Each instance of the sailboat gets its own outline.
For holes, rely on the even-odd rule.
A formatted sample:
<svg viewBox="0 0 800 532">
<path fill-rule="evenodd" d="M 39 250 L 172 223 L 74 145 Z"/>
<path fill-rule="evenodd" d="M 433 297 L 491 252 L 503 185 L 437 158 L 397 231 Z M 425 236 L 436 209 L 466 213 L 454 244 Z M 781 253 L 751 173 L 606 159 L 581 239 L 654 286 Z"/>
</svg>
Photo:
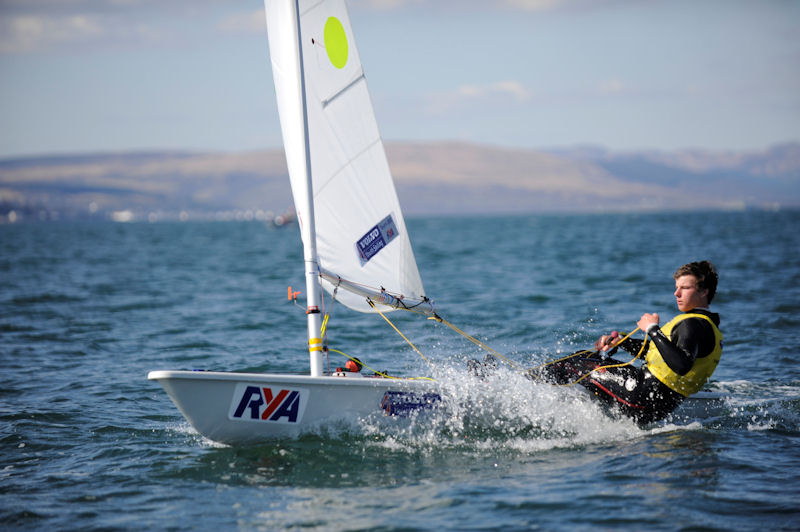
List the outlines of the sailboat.
<svg viewBox="0 0 800 532">
<path fill-rule="evenodd" d="M 396 412 L 434 403 L 439 399 L 433 381 L 364 376 L 361 372 L 324 372 L 325 328 L 321 310 L 323 290 L 352 310 L 371 313 L 405 309 L 433 315 L 433 303 L 426 297 L 386 158 L 344 0 L 265 0 L 270 54 L 287 165 L 303 244 L 310 367 L 309 374 L 276 374 L 165 370 L 149 372 L 148 379 L 158 381 L 194 428 L 210 440 L 231 444 L 295 437 L 341 419 Z"/>
</svg>

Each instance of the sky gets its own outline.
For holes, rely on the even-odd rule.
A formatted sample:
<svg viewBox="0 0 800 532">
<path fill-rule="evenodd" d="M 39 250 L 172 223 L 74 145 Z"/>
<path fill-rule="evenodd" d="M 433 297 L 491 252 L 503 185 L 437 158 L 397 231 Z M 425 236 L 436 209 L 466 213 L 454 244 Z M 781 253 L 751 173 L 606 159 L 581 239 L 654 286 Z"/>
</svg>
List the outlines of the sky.
<svg viewBox="0 0 800 532">
<path fill-rule="evenodd" d="M 518 148 L 547 149 L 594 145 L 617 151 L 698 149 L 757 150 L 800 139 L 800 2 L 793 0 L 349 0 L 352 24 L 383 138 L 388 141 L 463 141 Z M 56 154 L 158 150 L 237 152 L 282 146 L 269 61 L 263 4 L 257 0 L 0 0 L 0 158 Z"/>
</svg>

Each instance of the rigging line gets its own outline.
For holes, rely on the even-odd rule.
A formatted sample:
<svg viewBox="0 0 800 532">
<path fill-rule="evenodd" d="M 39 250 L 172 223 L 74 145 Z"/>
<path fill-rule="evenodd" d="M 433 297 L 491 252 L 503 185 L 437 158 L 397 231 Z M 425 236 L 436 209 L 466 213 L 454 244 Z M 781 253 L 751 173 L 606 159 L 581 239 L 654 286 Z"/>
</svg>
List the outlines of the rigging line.
<svg viewBox="0 0 800 532">
<path fill-rule="evenodd" d="M 586 349 L 569 354 L 568 355 L 542 364 L 532 369 L 539 369 L 568 359 L 586 354 L 592 353 L 593 351 Z"/>
<path fill-rule="evenodd" d="M 335 286 L 331 295 L 331 300 L 330 309 L 326 309 L 325 298 L 325 290 L 321 290 L 321 300 L 322 304 L 323 318 L 320 329 L 320 337 L 323 343 L 323 349 L 328 367 L 328 373 L 330 373 L 330 358 L 328 352 L 329 351 L 326 333 L 327 331 L 327 325 L 331 316 L 332 311 L 336 301 L 336 297 L 341 280 L 341 277 Z M 322 278 L 320 274 L 320 286 Z"/>
<path fill-rule="evenodd" d="M 518 365 L 484 343 L 471 336 L 451 323 L 437 315 L 433 315 L 435 316 L 427 318 L 444 324 L 451 328 L 451 329 L 485 350 L 491 353 L 503 361 L 514 369 L 521 369 Z"/>
<path fill-rule="evenodd" d="M 376 311 L 377 311 L 384 320 L 406 341 L 412 348 L 429 366 L 433 367 L 433 366 L 429 359 L 404 335 L 385 315 L 370 299 L 367 299 L 368 304 Z"/>
<path fill-rule="evenodd" d="M 601 366 L 595 368 L 568 385 L 569 386 L 575 385 L 596 371 L 611 368 L 621 367 L 625 366 L 630 365 L 636 360 L 644 353 L 645 349 L 644 349 L 648 342 L 647 337 L 642 344 L 636 356 L 629 361 L 620 363 Z M 634 333 L 640 329 L 637 327 L 622 340 L 624 340 L 631 336 Z M 618 345 L 623 341 L 619 341 L 617 345 Z"/>
<path fill-rule="evenodd" d="M 412 311 L 417 312 L 414 309 L 426 303 L 432 305 L 431 301 L 425 296 L 421 296 L 423 297 L 415 304 L 411 306 L 406 305 L 403 299 L 398 299 L 402 305 L 402 310 Z"/>
<path fill-rule="evenodd" d="M 324 305 L 324 296 L 323 299 L 323 305 L 324 317 L 321 329 L 320 335 L 324 340 L 328 321 L 336 301 L 336 297 L 341 280 L 337 283 L 331 295 L 331 303 L 329 312 L 325 310 Z"/>
<path fill-rule="evenodd" d="M 357 360 L 353 357 L 341 351 L 336 349 L 330 348 L 329 351 L 342 355 L 348 359 L 358 363 L 364 368 L 366 368 L 383 377 L 391 379 L 398 379 L 398 377 L 393 377 L 377 371 L 365 364 L 359 360 Z"/>
<path fill-rule="evenodd" d="M 571 354 L 542 364 L 538 366 L 531 371 L 569 359 L 578 356 L 591 353 L 596 353 L 600 351 L 593 351 L 588 349 L 584 349 Z M 618 346 L 640 329 L 637 327 L 626 335 L 620 340 L 615 344 Z"/>
<path fill-rule="evenodd" d="M 330 374 L 330 357 L 328 352 L 326 334 L 325 334 L 329 317 L 330 317 L 327 310 L 325 300 L 325 293 L 320 284 L 320 298 L 322 309 L 323 318 L 321 324 L 319 337 L 322 343 L 322 350 L 327 369 L 328 374 Z"/>
<path fill-rule="evenodd" d="M 387 290 L 382 286 L 379 288 L 368 284 L 362 283 L 348 279 L 345 279 L 331 271 L 325 270 L 324 275 L 321 269 L 320 273 L 320 277 L 325 278 L 325 276 L 330 277 L 337 277 L 339 285 L 343 282 L 360 287 L 366 291 L 367 290 L 377 293 L 382 291 L 387 293 L 396 299 L 401 300 L 404 298 L 403 294 Z"/>
<path fill-rule="evenodd" d="M 415 297 L 413 296 L 407 298 L 403 294 L 387 290 L 383 287 L 377 287 L 343 278 L 327 270 L 320 269 L 320 278 L 332 284 L 335 282 L 346 290 L 355 294 L 363 297 L 368 300 L 374 296 L 380 298 L 377 302 L 373 299 L 373 303 L 383 305 L 395 310 L 404 310 L 420 314 L 429 315 L 433 313 L 434 302 L 424 295 Z M 384 295 L 388 296 L 392 300 L 388 302 L 382 299 Z M 420 307 L 424 307 L 422 311 L 416 310 Z"/>
<path fill-rule="evenodd" d="M 397 307 L 398 310 L 404 310 L 416 314 L 427 316 L 428 319 L 436 320 L 438 319 L 430 315 L 433 312 L 434 316 L 436 311 L 424 311 L 416 310 L 418 307 L 424 303 L 430 304 L 432 309 L 433 303 L 429 300 L 418 304 L 411 307 Z"/>
<path fill-rule="evenodd" d="M 387 290 L 383 287 L 378 288 L 374 286 L 344 278 L 330 271 L 320 269 L 319 276 L 321 279 L 326 280 L 333 285 L 332 277 L 337 279 L 337 287 L 344 283 L 358 287 L 359 287 L 365 291 L 370 291 L 376 293 L 385 292 L 394 298 L 402 301 L 404 297 L 401 293 Z"/>
<path fill-rule="evenodd" d="M 330 349 L 331 352 L 337 353 L 355 362 L 360 363 L 362 367 L 367 369 L 384 378 L 396 380 L 427 380 L 434 381 L 434 379 L 429 377 L 420 377 L 408 378 L 392 376 L 376 370 L 365 364 L 359 360 L 358 361 L 353 357 L 339 350 L 335 349 Z"/>
</svg>

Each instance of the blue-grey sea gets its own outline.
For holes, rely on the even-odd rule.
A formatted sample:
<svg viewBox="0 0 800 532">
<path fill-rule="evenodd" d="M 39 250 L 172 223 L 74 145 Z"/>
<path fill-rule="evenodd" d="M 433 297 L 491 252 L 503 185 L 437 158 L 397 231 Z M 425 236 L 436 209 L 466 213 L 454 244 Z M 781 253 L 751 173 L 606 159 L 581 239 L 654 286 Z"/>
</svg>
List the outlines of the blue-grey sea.
<svg viewBox="0 0 800 532">
<path fill-rule="evenodd" d="M 0 527 L 4 530 L 661 530 L 799 530 L 800 521 L 800 212 L 748 212 L 712 213 L 549 215 L 463 218 L 411 218 L 407 222 L 425 287 L 443 317 L 525 368 L 589 345 L 609 330 L 631 331 L 642 312 L 657 312 L 666 318 L 675 314 L 672 272 L 684 262 L 708 258 L 718 266 L 721 286 L 711 308 L 721 313 L 725 344 L 723 358 L 709 386 L 717 400 L 688 402 L 669 420 L 642 429 L 624 419 L 611 419 L 577 388 L 535 384 L 504 368 L 484 382 L 468 376 L 465 359 L 483 357 L 481 349 L 442 325 L 411 314 L 391 314 L 393 322 L 435 365 L 431 369 L 379 316 L 357 315 L 334 303 L 328 328 L 330 346 L 364 360 L 370 367 L 404 375 L 436 374 L 457 398 L 454 407 L 417 416 L 352 422 L 292 440 L 238 448 L 212 443 L 194 432 L 158 384 L 145 378 L 153 369 L 198 369 L 265 372 L 308 371 L 304 309 L 287 301 L 287 286 L 303 287 L 302 258 L 298 227 L 275 229 L 260 223 L 21 223 L 0 225 Z"/>
</svg>

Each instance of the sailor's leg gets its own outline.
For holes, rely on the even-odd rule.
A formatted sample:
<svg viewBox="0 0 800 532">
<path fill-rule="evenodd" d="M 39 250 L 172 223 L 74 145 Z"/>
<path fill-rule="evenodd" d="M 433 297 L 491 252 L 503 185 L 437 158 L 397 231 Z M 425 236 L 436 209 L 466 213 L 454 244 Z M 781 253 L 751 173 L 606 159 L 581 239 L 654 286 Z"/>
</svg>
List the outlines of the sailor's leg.
<svg viewBox="0 0 800 532">
<path fill-rule="evenodd" d="M 543 380 L 557 384 L 569 384 L 576 381 L 593 370 L 602 363 L 602 359 L 595 352 L 590 354 L 568 357 L 558 361 L 547 364 L 542 367 L 531 370 L 528 374 L 534 379 Z"/>
<path fill-rule="evenodd" d="M 684 398 L 682 395 L 670 389 L 653 376 L 650 372 L 645 369 L 641 373 L 642 376 L 640 384 L 637 389 L 638 394 L 637 403 L 645 407 L 632 416 L 638 423 L 642 425 L 654 422 L 663 419 L 673 412 L 682 402 Z"/>
<path fill-rule="evenodd" d="M 647 407 L 641 403 L 642 370 L 632 366 L 621 366 L 623 367 L 605 368 L 601 367 L 579 383 L 593 393 L 602 402 L 616 407 L 629 417 L 635 417 Z"/>
<path fill-rule="evenodd" d="M 603 402 L 614 406 L 625 415 L 635 420 L 638 424 L 643 425 L 657 421 L 666 417 L 679 406 L 683 399 L 681 395 L 671 390 L 653 376 L 645 369 L 632 366 L 625 366 L 617 368 L 601 369 L 595 372 L 588 378 L 580 383 L 595 394 L 597 398 Z"/>
</svg>

